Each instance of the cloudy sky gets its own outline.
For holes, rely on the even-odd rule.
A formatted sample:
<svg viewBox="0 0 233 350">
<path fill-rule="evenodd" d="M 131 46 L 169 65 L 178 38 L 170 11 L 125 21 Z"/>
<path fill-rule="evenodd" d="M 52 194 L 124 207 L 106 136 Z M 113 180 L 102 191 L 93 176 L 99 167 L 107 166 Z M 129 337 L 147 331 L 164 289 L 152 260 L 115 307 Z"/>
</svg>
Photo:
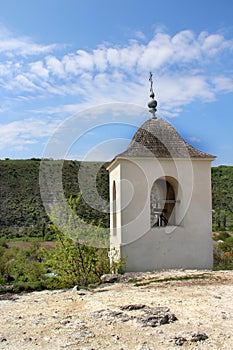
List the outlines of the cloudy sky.
<svg viewBox="0 0 233 350">
<path fill-rule="evenodd" d="M 217 156 L 214 165 L 225 164 L 233 165 L 233 22 L 232 18 L 233 4 L 231 0 L 218 1 L 214 0 L 117 0 L 20 0 L 0 1 L 0 159 L 9 158 L 16 159 L 49 156 L 84 159 L 88 153 L 94 159 L 104 158 L 108 159 L 125 148 L 136 129 L 150 116 L 146 108 L 149 97 L 149 71 L 153 73 L 155 91 L 158 102 L 158 117 L 163 118 L 170 122 L 187 141 L 197 148 Z"/>
</svg>

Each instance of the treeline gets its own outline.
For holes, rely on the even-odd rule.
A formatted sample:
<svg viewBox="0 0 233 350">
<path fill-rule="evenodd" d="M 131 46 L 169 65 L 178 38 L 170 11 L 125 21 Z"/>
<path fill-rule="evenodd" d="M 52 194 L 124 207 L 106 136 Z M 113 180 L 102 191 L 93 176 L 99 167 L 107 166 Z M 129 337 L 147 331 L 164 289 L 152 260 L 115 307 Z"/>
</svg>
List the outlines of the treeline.
<svg viewBox="0 0 233 350">
<path fill-rule="evenodd" d="M 213 231 L 233 231 L 233 166 L 219 166 L 212 168 L 212 196 L 213 218 Z"/>
<path fill-rule="evenodd" d="M 107 164 L 92 162 L 82 163 L 78 161 L 59 161 L 47 160 L 45 170 L 40 168 L 41 164 L 40 159 L 32 159 L 28 160 L 0 160 L 0 207 L 1 211 L 0 224 L 0 237 L 5 237 L 8 239 L 19 239 L 30 240 L 34 239 L 49 240 L 55 239 L 55 234 L 41 198 L 40 187 L 41 176 L 46 175 L 45 179 L 55 183 L 57 174 L 60 168 L 62 168 L 62 179 L 63 193 L 67 200 L 71 198 L 75 201 L 78 197 L 78 202 L 75 209 L 78 216 L 87 222 L 93 225 L 101 225 L 104 227 L 109 227 L 109 219 L 108 208 L 93 208 L 90 204 L 95 202 L 95 198 L 91 191 L 94 183 L 96 186 L 96 191 L 105 204 L 109 202 L 108 181 L 108 173 L 106 169 Z M 86 180 L 84 192 L 88 192 L 88 203 L 81 194 L 84 189 L 79 187 L 79 182 L 78 175 L 81 167 L 81 171 Z M 43 175 L 43 171 L 48 173 Z"/>
<path fill-rule="evenodd" d="M 11 239 L 34 240 L 32 239 L 50 240 L 55 239 L 55 234 L 41 199 L 40 188 L 41 175 L 40 168 L 41 164 L 40 159 L 33 159 L 29 160 L 0 160 L 0 207 L 1 211 L 0 222 L 0 237 Z M 95 162 L 63 161 L 59 161 L 47 160 L 45 169 L 44 178 L 52 182 L 56 183 L 56 175 L 58 169 L 62 169 L 62 190 L 65 197 L 76 202 L 75 210 L 78 216 L 88 223 L 99 226 L 109 227 L 109 215 L 108 210 L 109 202 L 108 177 L 107 164 L 103 164 Z M 220 166 L 212 168 L 213 206 L 213 231 L 228 231 L 233 230 L 233 166 Z M 96 196 L 99 196 L 99 200 L 96 200 Z"/>
</svg>

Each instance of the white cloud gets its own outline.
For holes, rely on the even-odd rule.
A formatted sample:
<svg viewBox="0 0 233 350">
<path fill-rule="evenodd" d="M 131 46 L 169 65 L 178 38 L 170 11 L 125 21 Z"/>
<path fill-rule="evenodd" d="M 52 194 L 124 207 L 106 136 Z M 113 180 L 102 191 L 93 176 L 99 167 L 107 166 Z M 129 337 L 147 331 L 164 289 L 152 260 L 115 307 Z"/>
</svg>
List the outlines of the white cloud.
<svg viewBox="0 0 233 350">
<path fill-rule="evenodd" d="M 83 50 L 79 50 L 75 53 L 70 53 L 64 56 L 61 62 L 62 66 L 64 66 L 64 69 L 66 73 L 76 74 L 80 74 L 84 71 L 90 71 L 93 69 L 94 65 L 94 59 L 93 55 L 92 55 L 87 52 Z"/>
<path fill-rule="evenodd" d="M 148 70 L 148 67 L 151 67 L 151 69 L 157 69 L 163 64 L 164 64 L 170 60 L 171 60 L 173 53 L 172 46 L 170 40 L 170 36 L 166 34 L 160 33 L 158 33 L 147 45 L 143 45 L 141 52 L 138 51 L 139 56 L 138 59 L 138 65 L 139 69 L 143 70 Z"/>
<path fill-rule="evenodd" d="M 140 32 L 134 34 L 132 40 L 121 46 L 108 43 L 97 47 L 92 50 L 82 50 L 76 47 L 73 51 L 57 52 L 59 48 L 56 44 L 44 45 L 36 42 L 28 37 L 16 36 L 9 32 L 6 28 L 0 27 L 0 112 L 5 121 L 5 115 L 13 110 L 11 121 L 17 113 L 17 119 L 23 114 L 18 107 L 24 106 L 25 119 L 0 124 L 0 136 L 1 140 L 0 149 L 12 147 L 19 150 L 24 149 L 51 136 L 58 124 L 58 120 L 77 113 L 90 107 L 119 102 L 146 107 L 149 97 L 149 88 L 148 75 L 149 71 L 153 72 L 155 93 L 158 101 L 158 116 L 173 117 L 179 114 L 184 106 L 196 100 L 207 102 L 215 100 L 220 93 L 233 93 L 233 85 L 232 69 L 233 41 L 225 39 L 223 35 L 212 33 L 203 32 L 196 34 L 189 30 L 181 31 L 172 36 L 162 30 L 157 30 L 153 37 L 149 40 Z M 99 117 L 97 109 L 93 107 L 93 113 L 83 114 L 83 118 L 89 121 Z M 194 136 L 189 140 L 196 143 L 201 141 Z M 44 99 L 42 104 L 37 103 L 38 99 Z M 113 117 L 116 122 L 120 117 L 117 115 Z M 140 117 L 135 113 L 135 118 L 139 121 Z M 129 122 L 134 117 L 129 116 Z"/>
<path fill-rule="evenodd" d="M 198 143 L 202 141 L 197 137 L 193 136 L 189 138 L 191 142 Z"/>
<path fill-rule="evenodd" d="M 216 34 L 212 35 L 208 35 L 208 33 L 202 33 L 199 38 L 200 38 L 202 42 L 202 49 L 204 52 L 208 52 L 209 55 L 213 55 L 215 54 L 225 46 L 229 46 L 228 45 L 227 41 L 226 43 L 223 36 L 221 35 Z M 203 39 L 205 40 L 202 41 L 202 38 Z"/>
<path fill-rule="evenodd" d="M 7 56 L 2 55 L 2 61 L 0 65 L 0 91 L 4 97 L 4 90 L 10 90 L 14 98 L 19 98 L 23 93 L 27 93 L 27 97 L 34 96 L 43 97 L 48 100 L 48 96 L 77 96 L 77 104 L 84 106 L 118 101 L 123 102 L 136 103 L 145 106 L 147 102 L 148 82 L 148 74 L 151 69 L 154 73 L 155 89 L 159 102 L 159 106 L 167 116 L 174 116 L 181 110 L 184 105 L 198 99 L 204 101 L 213 101 L 218 93 L 233 91 L 233 79 L 230 75 L 231 67 L 227 66 L 222 54 L 232 58 L 233 40 L 227 40 L 221 35 L 202 32 L 198 35 L 189 30 L 180 31 L 173 36 L 158 30 L 150 41 L 138 33 L 138 40 L 134 39 L 123 46 L 109 45 L 103 45 L 91 50 L 77 50 L 58 57 L 55 51 L 56 45 L 43 45 L 35 43 L 29 38 L 15 37 L 7 31 L 3 36 L 4 30 L 0 28 L 0 55 L 7 52 Z M 56 105 L 54 111 L 58 109 Z"/>
<path fill-rule="evenodd" d="M 146 38 L 145 34 L 141 31 L 137 31 L 133 34 L 135 34 L 135 37 L 141 40 L 145 40 Z"/>
<path fill-rule="evenodd" d="M 42 79 L 47 79 L 49 74 L 48 69 L 45 68 L 43 64 L 43 62 L 39 61 L 37 61 L 30 64 L 30 66 L 31 72 L 37 76 Z"/>
<path fill-rule="evenodd" d="M 47 68 L 51 74 L 52 74 L 59 77 L 64 77 L 64 68 L 63 63 L 59 61 L 56 57 L 52 56 L 47 56 L 45 59 Z"/>
<path fill-rule="evenodd" d="M 1 78 L 5 76 L 8 76 L 9 75 L 11 70 L 10 69 L 11 63 L 10 65 L 7 61 L 5 64 L 0 63 L 0 76 Z"/>
<path fill-rule="evenodd" d="M 26 76 L 22 74 L 18 74 L 14 79 L 10 81 L 8 85 L 5 86 L 10 90 L 24 91 L 31 92 L 35 92 L 33 91 L 40 89 Z"/>
<path fill-rule="evenodd" d="M 118 67 L 120 62 L 120 56 L 119 51 L 115 48 L 110 48 L 108 49 L 107 50 L 107 59 L 109 63 L 110 66 L 114 67 Z"/>
<path fill-rule="evenodd" d="M 94 63 L 93 60 L 93 56 L 87 52 L 83 50 L 78 50 L 77 53 L 77 58 L 76 56 L 77 64 L 78 68 L 82 71 L 83 70 L 92 70 L 93 68 Z"/>
<path fill-rule="evenodd" d="M 0 137 L 1 141 L 0 145 L 0 149 L 8 148 L 13 146 L 14 148 L 18 150 L 27 148 L 27 146 L 39 142 L 38 139 L 45 138 L 52 135 L 59 123 L 59 120 L 48 121 L 36 119 L 23 119 L 25 120 L 11 122 L 7 124 L 0 124 Z"/>
<path fill-rule="evenodd" d="M 227 92 L 233 92 L 233 77 L 223 76 L 218 76 L 213 79 L 213 83 L 215 87 L 216 91 L 222 92 L 220 91 Z"/>
<path fill-rule="evenodd" d="M 96 69 L 101 72 L 105 70 L 106 70 L 107 66 L 107 58 L 106 51 L 107 51 L 105 47 L 99 49 L 97 49 L 93 51 L 93 58 L 95 65 Z"/>
<path fill-rule="evenodd" d="M 7 55 L 9 57 L 13 57 L 13 55 L 22 56 L 34 55 L 43 54 L 53 51 L 54 49 L 58 47 L 59 46 L 55 44 L 47 45 L 43 45 L 35 43 L 30 37 L 25 37 L 15 36 L 6 28 L 2 26 L 0 26 L 0 53 Z"/>
</svg>

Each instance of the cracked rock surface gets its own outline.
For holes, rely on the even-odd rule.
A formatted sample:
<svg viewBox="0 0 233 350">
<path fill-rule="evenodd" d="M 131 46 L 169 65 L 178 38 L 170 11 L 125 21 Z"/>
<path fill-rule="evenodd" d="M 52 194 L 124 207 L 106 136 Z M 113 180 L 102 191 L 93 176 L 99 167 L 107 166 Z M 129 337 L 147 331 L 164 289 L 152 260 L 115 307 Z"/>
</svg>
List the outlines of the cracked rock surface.
<svg viewBox="0 0 233 350">
<path fill-rule="evenodd" d="M 170 271 L 139 273 L 128 273 L 120 277 L 119 283 L 102 284 L 96 289 L 81 292 L 76 288 L 68 290 L 46 291 L 14 295 L 0 295 L 0 350 L 56 350 L 60 349 L 83 350 L 138 350 L 173 349 L 179 347 L 187 349 L 231 349 L 233 340 L 233 305 L 232 301 L 233 291 L 233 271 L 217 271 L 219 272 L 174 270 Z"/>
</svg>

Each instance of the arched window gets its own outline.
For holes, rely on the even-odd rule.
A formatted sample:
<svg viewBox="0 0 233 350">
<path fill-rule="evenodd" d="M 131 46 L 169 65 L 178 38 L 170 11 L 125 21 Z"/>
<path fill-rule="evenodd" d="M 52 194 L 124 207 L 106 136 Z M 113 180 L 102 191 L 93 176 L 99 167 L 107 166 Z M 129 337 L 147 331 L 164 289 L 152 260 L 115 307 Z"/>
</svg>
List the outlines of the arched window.
<svg viewBox="0 0 233 350">
<path fill-rule="evenodd" d="M 177 183 L 175 179 L 172 181 L 168 181 L 171 179 L 164 177 L 166 178 L 160 178 L 155 181 L 152 187 L 150 197 L 150 209 L 151 227 L 162 226 L 175 225 L 175 205 L 177 201 L 176 198 L 176 191 Z"/>
<path fill-rule="evenodd" d="M 117 220 L 116 213 L 116 184 L 114 180 L 113 183 L 112 194 L 112 198 L 113 204 L 112 202 L 112 207 L 113 213 L 112 211 L 113 219 L 113 234 L 116 235 Z"/>
</svg>

